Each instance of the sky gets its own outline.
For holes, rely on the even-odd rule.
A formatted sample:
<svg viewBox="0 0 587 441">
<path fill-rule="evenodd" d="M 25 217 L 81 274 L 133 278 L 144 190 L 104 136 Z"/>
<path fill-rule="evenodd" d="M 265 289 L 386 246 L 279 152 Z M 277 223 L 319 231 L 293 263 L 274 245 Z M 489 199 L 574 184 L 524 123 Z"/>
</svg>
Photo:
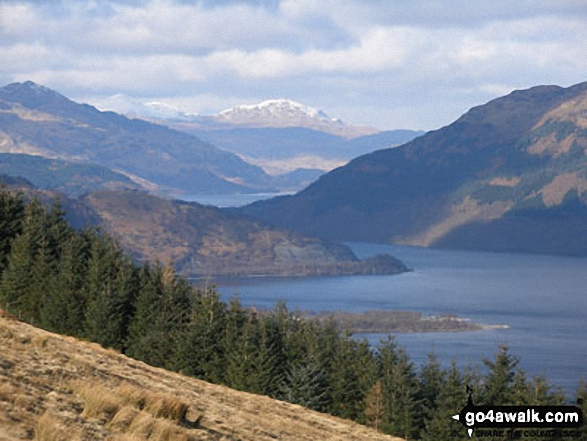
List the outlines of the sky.
<svg viewBox="0 0 587 441">
<path fill-rule="evenodd" d="M 286 98 L 326 111 L 332 118 L 380 129 L 436 129 L 449 124 L 472 107 L 513 91 L 543 84 L 553 84 L 565 87 L 587 80 L 587 0 L 181 0 L 47 0 L 25 1 L 0 0 L 0 84 L 31 80 L 51 88 L 79 102 L 88 102 L 102 108 L 120 100 L 163 103 L 191 113 L 212 114 L 239 104 L 252 104 L 268 99 Z"/>
</svg>

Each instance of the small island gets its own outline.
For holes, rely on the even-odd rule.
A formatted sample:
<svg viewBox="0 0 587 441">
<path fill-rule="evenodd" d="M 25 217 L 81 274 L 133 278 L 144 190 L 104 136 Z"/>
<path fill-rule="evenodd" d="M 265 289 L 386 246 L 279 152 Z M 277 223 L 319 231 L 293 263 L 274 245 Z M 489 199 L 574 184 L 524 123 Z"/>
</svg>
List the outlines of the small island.
<svg viewBox="0 0 587 441">
<path fill-rule="evenodd" d="M 426 316 L 421 312 L 390 310 L 369 310 L 357 313 L 344 311 L 324 311 L 317 313 L 305 311 L 299 315 L 320 320 L 334 320 L 341 329 L 355 334 L 360 333 L 379 333 L 383 334 L 394 333 L 446 332 L 463 332 L 493 329 L 506 329 L 508 325 L 490 325 L 474 323 L 468 319 L 459 317 L 455 314 L 446 314 Z"/>
</svg>

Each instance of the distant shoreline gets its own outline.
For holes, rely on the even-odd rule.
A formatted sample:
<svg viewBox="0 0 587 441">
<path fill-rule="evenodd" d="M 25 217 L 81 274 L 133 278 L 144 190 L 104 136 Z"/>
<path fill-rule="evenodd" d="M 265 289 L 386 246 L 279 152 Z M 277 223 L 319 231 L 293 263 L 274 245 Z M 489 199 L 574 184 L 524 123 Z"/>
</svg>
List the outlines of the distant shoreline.
<svg viewBox="0 0 587 441">
<path fill-rule="evenodd" d="M 359 313 L 355 313 L 343 311 L 324 311 L 317 313 L 306 311 L 299 312 L 301 316 L 310 319 L 317 319 L 321 321 L 334 320 L 342 330 L 357 334 L 382 334 L 405 333 L 444 332 L 465 332 L 504 329 L 508 329 L 509 325 L 499 324 L 481 324 L 472 322 L 466 318 L 459 317 L 455 314 L 447 314 L 428 316 L 424 316 L 422 312 L 394 310 L 369 310 Z"/>
</svg>

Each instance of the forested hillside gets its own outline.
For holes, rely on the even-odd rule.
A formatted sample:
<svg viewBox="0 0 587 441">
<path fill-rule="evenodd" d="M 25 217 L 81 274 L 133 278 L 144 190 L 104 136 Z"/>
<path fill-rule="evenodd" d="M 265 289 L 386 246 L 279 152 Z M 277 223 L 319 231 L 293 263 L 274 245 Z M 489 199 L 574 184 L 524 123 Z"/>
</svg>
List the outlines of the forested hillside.
<svg viewBox="0 0 587 441">
<path fill-rule="evenodd" d="M 503 346 L 492 360 L 485 360 L 487 372 L 459 371 L 454 364 L 448 369 L 441 368 L 433 354 L 419 371 L 401 348 L 389 337 L 376 349 L 338 329 L 334 322 L 304 319 L 281 304 L 268 312 L 244 308 L 235 298 L 223 303 L 213 287 L 193 288 L 170 268 L 154 264 L 135 265 L 121 250 L 114 240 L 95 231 L 75 232 L 65 221 L 58 205 L 47 211 L 38 200 L 25 204 L 21 196 L 2 191 L 0 197 L 0 306 L 16 317 L 45 329 L 90 340 L 147 363 L 241 390 L 266 395 L 371 426 L 380 431 L 409 439 L 442 440 L 467 439 L 462 426 L 450 418 L 466 403 L 466 384 L 474 387 L 476 403 L 507 404 L 534 404 L 561 403 L 566 399 L 561 392 L 553 391 L 544 378 L 529 379 L 518 367 L 516 358 Z M 578 393 L 587 395 L 587 385 L 582 385 Z"/>
</svg>

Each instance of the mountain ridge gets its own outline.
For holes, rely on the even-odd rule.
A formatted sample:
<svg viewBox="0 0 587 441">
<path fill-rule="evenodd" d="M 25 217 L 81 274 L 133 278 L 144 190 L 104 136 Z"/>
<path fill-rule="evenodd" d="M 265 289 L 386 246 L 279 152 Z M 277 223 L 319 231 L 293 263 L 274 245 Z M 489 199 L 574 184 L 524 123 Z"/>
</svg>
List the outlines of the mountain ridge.
<svg viewBox="0 0 587 441">
<path fill-rule="evenodd" d="M 113 112 L 102 112 L 90 105 L 75 103 L 57 92 L 31 82 L 11 84 L 0 89 L 0 151 L 7 153 L 22 153 L 77 162 L 90 162 L 127 173 L 157 183 L 163 188 L 174 188 L 177 192 L 202 193 L 251 192 L 272 190 L 271 178 L 260 168 L 242 161 L 237 155 L 219 149 L 190 135 L 141 120 L 131 119 Z"/>
<path fill-rule="evenodd" d="M 348 139 L 379 133 L 379 129 L 346 123 L 337 118 L 332 118 L 324 111 L 287 98 L 273 99 L 268 99 L 255 104 L 240 104 L 211 115 L 204 115 L 184 111 L 160 102 L 144 102 L 127 98 L 122 95 L 114 95 L 102 103 L 100 107 L 111 108 L 133 117 L 162 122 L 171 127 L 182 128 L 188 130 L 227 130 L 237 128 L 271 128 L 302 127 L 320 131 Z"/>
<path fill-rule="evenodd" d="M 328 173 L 294 196 L 259 202 L 243 208 L 243 212 L 304 233 L 345 241 L 367 241 L 425 246 L 464 247 L 466 242 L 469 249 L 492 249 L 491 239 L 482 239 L 484 230 L 506 234 L 507 238 L 500 242 L 499 250 L 587 255 L 587 247 L 582 240 L 572 240 L 572 236 L 587 237 L 587 229 L 577 227 L 585 203 L 587 134 L 582 117 L 587 97 L 587 82 L 570 87 L 540 86 L 507 95 L 475 107 L 448 126 L 428 133 L 397 148 L 381 150 L 354 159 L 345 166 Z M 514 237 L 504 225 L 516 217 L 516 231 L 524 231 L 523 226 L 539 222 L 539 226 L 531 229 L 533 235 Z M 554 207 L 558 209 L 558 219 L 538 222 Z M 554 228 L 548 244 L 540 242 L 540 234 L 546 234 L 547 224 Z M 574 228 L 573 233 L 565 233 L 565 225 Z M 566 247 L 553 246 L 558 241 Z"/>
</svg>

